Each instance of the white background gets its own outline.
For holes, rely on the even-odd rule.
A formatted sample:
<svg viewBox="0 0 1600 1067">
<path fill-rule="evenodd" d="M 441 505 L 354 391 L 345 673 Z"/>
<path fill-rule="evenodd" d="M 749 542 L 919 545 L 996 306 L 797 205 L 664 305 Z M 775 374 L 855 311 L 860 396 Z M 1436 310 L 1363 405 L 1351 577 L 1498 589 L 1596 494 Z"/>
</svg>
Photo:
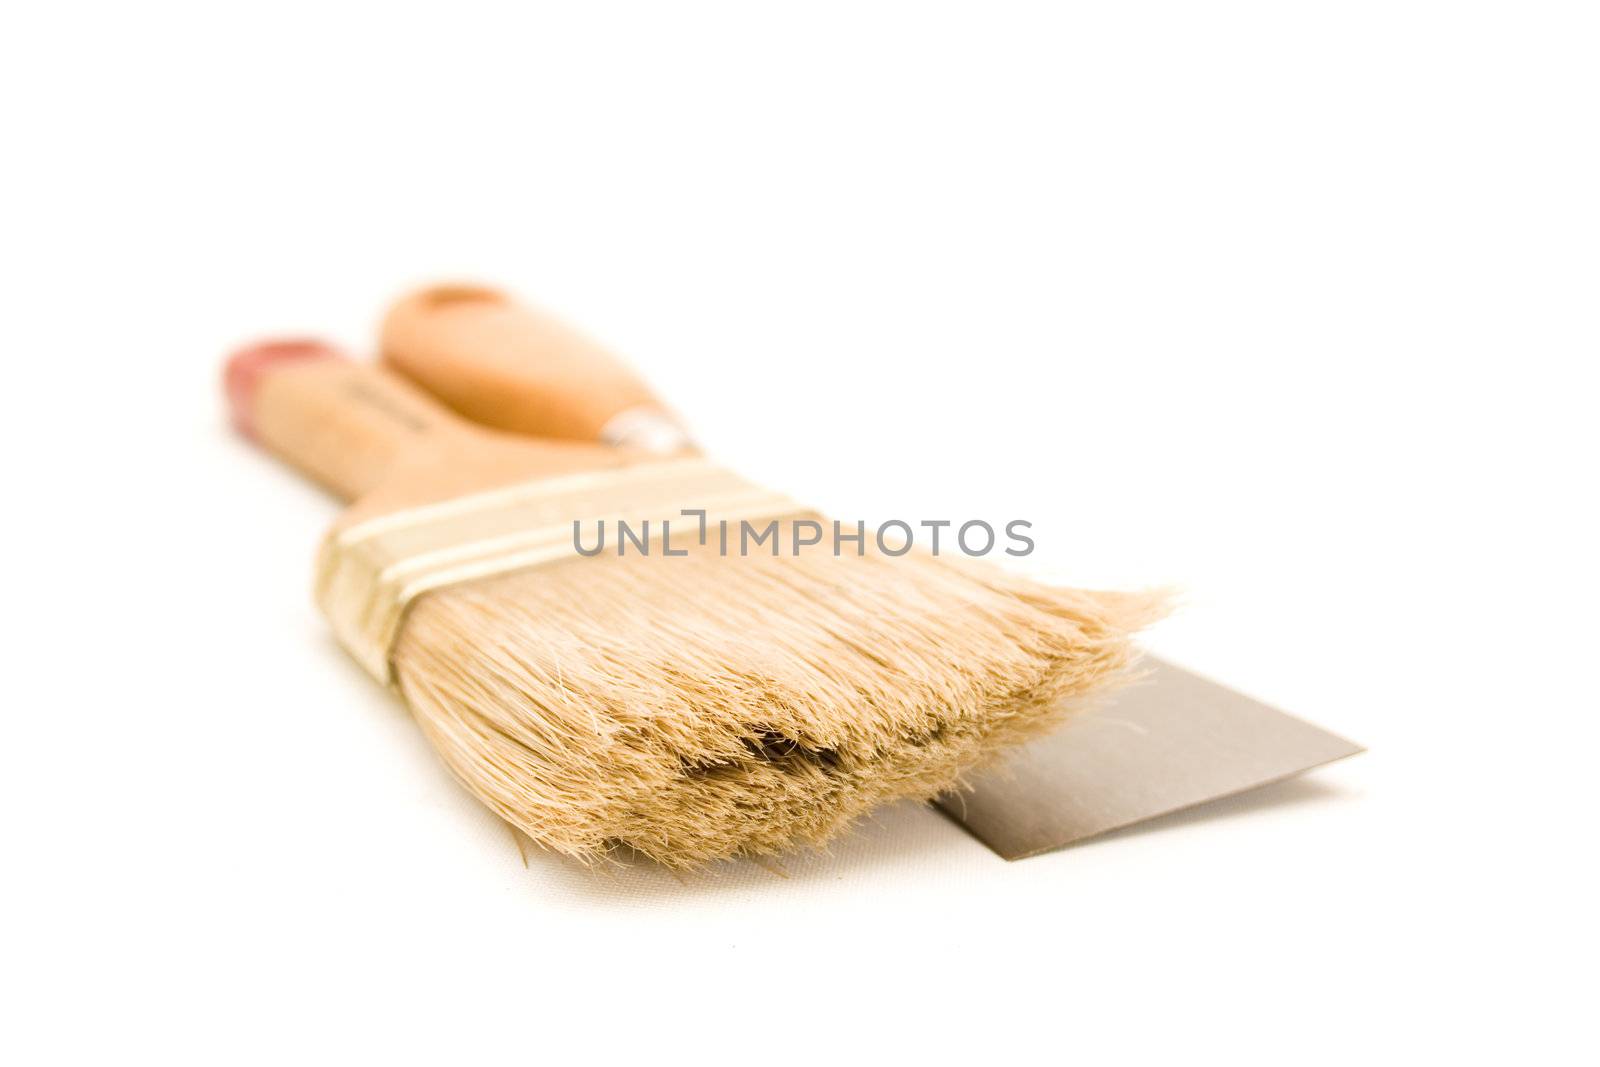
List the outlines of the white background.
<svg viewBox="0 0 1600 1067">
<path fill-rule="evenodd" d="M 710 1062 L 1378 1062 L 1407 1057 L 1574 1063 L 1595 1055 L 1596 474 L 1595 365 L 1600 337 L 1600 26 L 1592 3 L 1101 4 L 511 5 L 14 5 L 0 21 L 7 569 L 0 1046 L 9 1062 Z M 538 853 L 521 860 L 506 830 L 453 786 L 401 710 L 340 654 L 308 599 L 311 554 L 336 505 L 230 435 L 215 378 L 229 346 L 275 331 L 313 331 L 366 351 L 384 304 L 413 284 L 462 276 L 502 284 L 564 314 L 630 356 L 725 461 L 842 516 L 1030 517 L 1039 535 L 1032 571 L 1064 582 L 1183 585 L 1186 607 L 1148 639 L 1161 654 L 1365 743 L 1372 751 L 1298 783 L 1058 854 L 1006 865 L 930 809 L 891 808 L 827 853 L 676 878 L 646 867 L 593 875 Z"/>
</svg>

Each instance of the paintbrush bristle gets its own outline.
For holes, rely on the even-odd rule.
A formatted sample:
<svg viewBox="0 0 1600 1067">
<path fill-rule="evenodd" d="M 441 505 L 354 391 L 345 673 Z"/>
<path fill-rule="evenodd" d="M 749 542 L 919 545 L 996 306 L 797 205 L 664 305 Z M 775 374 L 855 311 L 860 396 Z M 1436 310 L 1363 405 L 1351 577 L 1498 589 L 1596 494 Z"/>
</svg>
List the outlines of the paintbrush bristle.
<svg viewBox="0 0 1600 1067">
<path fill-rule="evenodd" d="M 1050 588 L 983 565 L 921 555 L 726 557 L 694 550 L 685 558 L 598 555 L 458 586 L 423 596 L 410 612 L 393 655 L 399 689 L 452 772 L 496 813 L 544 846 L 589 861 L 622 844 L 669 866 L 684 867 L 728 856 L 767 854 L 823 842 L 880 802 L 936 796 L 1006 746 L 1046 731 L 1125 676 L 1134 654 L 1129 634 L 1162 613 L 1162 597 Z"/>
</svg>

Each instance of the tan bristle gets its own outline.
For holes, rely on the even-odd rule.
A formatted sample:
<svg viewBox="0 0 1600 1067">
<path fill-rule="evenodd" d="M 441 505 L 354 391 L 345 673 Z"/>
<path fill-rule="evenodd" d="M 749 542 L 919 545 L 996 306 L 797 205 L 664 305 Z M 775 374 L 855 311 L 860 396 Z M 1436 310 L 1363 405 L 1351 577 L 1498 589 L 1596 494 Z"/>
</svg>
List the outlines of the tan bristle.
<svg viewBox="0 0 1600 1067">
<path fill-rule="evenodd" d="M 982 565 L 920 555 L 721 557 L 707 549 L 679 558 L 604 555 L 578 559 L 430 593 L 414 604 L 393 653 L 398 686 L 423 729 L 455 775 L 491 809 L 544 846 L 589 861 L 620 844 L 675 867 L 822 843 L 880 802 L 935 796 L 1003 748 L 1047 730 L 1125 676 L 1134 654 L 1128 635 L 1162 612 L 1162 597 L 1049 588 Z"/>
</svg>

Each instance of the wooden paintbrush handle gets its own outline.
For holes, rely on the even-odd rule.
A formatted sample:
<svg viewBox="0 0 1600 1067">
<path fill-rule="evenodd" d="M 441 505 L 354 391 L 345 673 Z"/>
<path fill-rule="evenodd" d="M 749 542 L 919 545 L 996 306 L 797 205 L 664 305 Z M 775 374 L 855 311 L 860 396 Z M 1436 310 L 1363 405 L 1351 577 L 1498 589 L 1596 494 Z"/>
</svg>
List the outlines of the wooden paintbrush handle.
<svg viewBox="0 0 1600 1067">
<path fill-rule="evenodd" d="M 445 451 L 450 443 L 474 431 L 432 398 L 403 379 L 376 366 L 354 362 L 321 342 L 297 340 L 264 343 L 242 350 L 228 360 L 224 376 L 235 424 L 242 432 L 346 500 L 354 500 L 378 486 L 403 456 Z"/>
<path fill-rule="evenodd" d="M 393 306 L 382 325 L 381 348 L 384 363 L 412 380 L 459 413 L 481 424 L 516 433 L 631 446 L 658 453 L 687 450 L 690 442 L 666 408 L 626 365 L 595 343 L 549 317 L 486 287 L 438 286 L 411 295 Z"/>
</svg>

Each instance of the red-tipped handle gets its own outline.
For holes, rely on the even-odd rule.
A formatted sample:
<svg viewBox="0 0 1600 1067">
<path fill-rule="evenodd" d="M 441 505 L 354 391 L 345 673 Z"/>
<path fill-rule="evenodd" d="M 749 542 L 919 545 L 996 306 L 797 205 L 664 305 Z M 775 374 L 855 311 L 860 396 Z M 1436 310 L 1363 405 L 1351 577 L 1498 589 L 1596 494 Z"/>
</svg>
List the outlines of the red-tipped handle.
<svg viewBox="0 0 1600 1067">
<path fill-rule="evenodd" d="M 437 452 L 471 430 L 440 404 L 406 381 L 374 365 L 356 363 L 331 346 L 315 340 L 296 338 L 261 342 L 235 352 L 224 365 L 223 384 L 233 423 L 242 433 L 349 501 L 375 489 L 403 453 Z"/>
</svg>

